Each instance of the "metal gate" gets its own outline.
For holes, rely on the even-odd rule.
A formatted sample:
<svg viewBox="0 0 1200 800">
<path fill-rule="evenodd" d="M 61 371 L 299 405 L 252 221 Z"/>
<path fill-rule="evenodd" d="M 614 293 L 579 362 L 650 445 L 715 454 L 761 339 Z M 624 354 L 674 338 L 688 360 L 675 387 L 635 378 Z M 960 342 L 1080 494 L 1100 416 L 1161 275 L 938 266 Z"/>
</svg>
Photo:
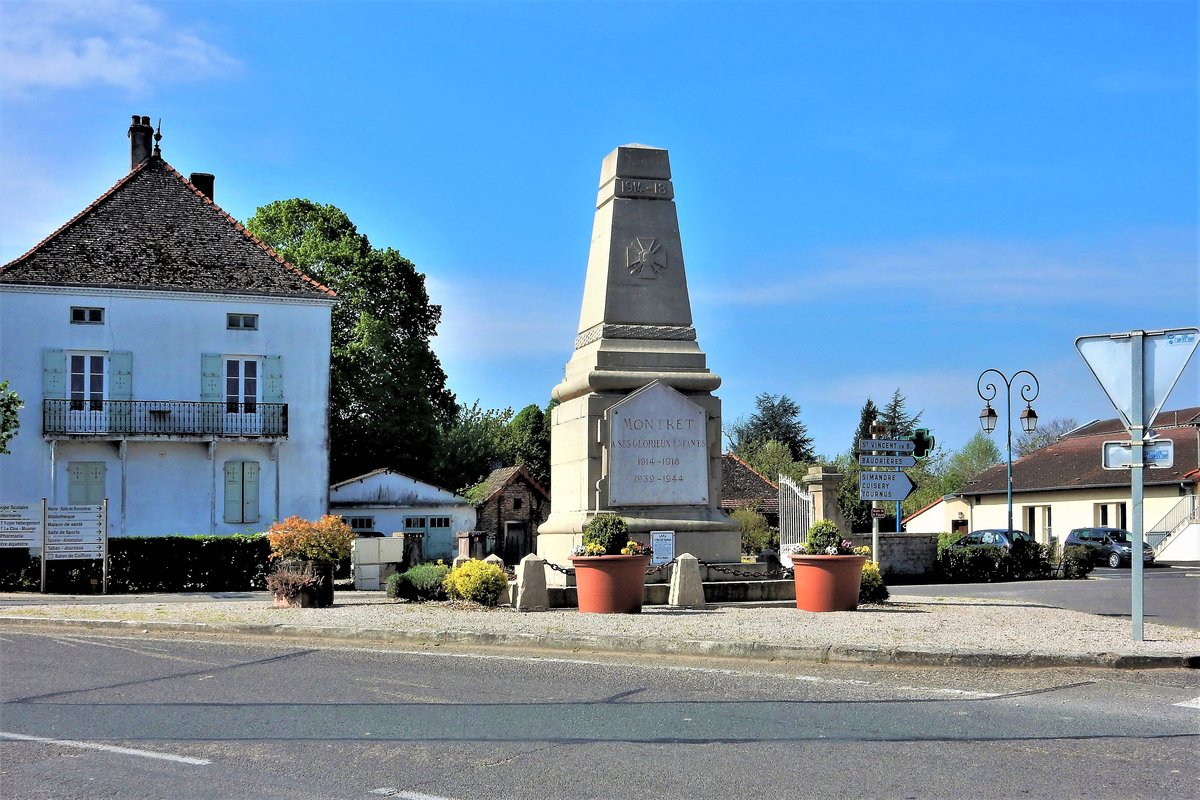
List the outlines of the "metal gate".
<svg viewBox="0 0 1200 800">
<path fill-rule="evenodd" d="M 802 489 L 789 477 L 780 473 L 778 482 L 780 546 L 780 553 L 784 554 L 797 549 L 806 542 L 809 529 L 815 517 L 815 507 L 813 495 Z"/>
</svg>

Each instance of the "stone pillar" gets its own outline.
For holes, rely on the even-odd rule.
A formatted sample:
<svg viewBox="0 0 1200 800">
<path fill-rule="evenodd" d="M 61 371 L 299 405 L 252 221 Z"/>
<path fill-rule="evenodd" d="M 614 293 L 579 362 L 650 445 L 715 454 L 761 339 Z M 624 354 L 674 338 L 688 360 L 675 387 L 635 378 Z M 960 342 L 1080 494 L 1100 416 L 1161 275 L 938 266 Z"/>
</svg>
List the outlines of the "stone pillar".
<svg viewBox="0 0 1200 800">
<path fill-rule="evenodd" d="M 837 493 L 839 484 L 844 476 L 840 473 L 828 471 L 823 466 L 818 465 L 810 467 L 803 479 L 804 488 L 813 495 L 816 518 L 830 520 L 836 523 L 839 529 L 845 534 L 849 534 L 849 524 L 839 508 L 837 501 Z"/>
<path fill-rule="evenodd" d="M 672 575 L 669 590 L 669 605 L 677 607 L 696 608 L 704 607 L 705 600 L 699 562 L 697 558 L 689 553 L 684 553 L 676 558 L 676 562 L 672 568 Z"/>
<path fill-rule="evenodd" d="M 583 525 L 599 512 L 613 512 L 625 518 L 632 532 L 646 539 L 651 531 L 675 531 L 677 550 L 711 561 L 739 561 L 740 532 L 721 509 L 721 404 L 713 394 L 721 379 L 709 370 L 693 325 L 667 150 L 629 144 L 612 151 L 603 161 L 577 338 L 562 381 L 551 394 L 560 403 L 552 410 L 552 514 L 539 528 L 538 554 L 547 561 L 565 565 L 572 549 L 580 543 Z"/>
<path fill-rule="evenodd" d="M 530 554 L 521 559 L 516 569 L 516 589 L 513 602 L 514 608 L 519 611 L 543 611 L 548 609 L 549 605 L 548 593 L 545 572 L 545 562 L 535 554 Z"/>
</svg>

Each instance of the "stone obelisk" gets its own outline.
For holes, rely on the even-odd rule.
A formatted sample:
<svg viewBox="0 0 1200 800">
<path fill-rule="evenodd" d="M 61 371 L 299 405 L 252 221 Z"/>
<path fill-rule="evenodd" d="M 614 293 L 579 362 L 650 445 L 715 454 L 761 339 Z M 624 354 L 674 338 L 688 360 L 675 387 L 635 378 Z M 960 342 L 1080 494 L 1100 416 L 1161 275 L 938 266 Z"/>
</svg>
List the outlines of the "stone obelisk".
<svg viewBox="0 0 1200 800">
<path fill-rule="evenodd" d="M 740 533 L 721 507 L 721 401 L 712 395 L 721 379 L 708 369 L 693 326 L 668 154 L 666 150 L 633 144 L 616 148 L 603 160 L 578 332 L 564 379 L 551 394 L 560 403 L 553 409 L 551 450 L 552 514 L 539 529 L 538 555 L 564 566 L 572 548 L 580 543 L 582 526 L 597 513 L 612 512 L 624 517 L 639 540 L 649 542 L 651 531 L 674 531 L 676 554 L 688 552 L 703 560 L 737 562 L 740 558 Z"/>
</svg>

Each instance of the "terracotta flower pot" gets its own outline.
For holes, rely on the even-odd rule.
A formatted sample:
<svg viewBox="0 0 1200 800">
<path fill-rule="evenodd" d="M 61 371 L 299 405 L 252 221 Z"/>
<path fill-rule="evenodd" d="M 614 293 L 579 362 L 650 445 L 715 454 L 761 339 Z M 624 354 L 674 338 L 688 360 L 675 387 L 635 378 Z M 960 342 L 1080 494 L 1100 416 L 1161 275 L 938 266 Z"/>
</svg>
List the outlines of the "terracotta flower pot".
<svg viewBox="0 0 1200 800">
<path fill-rule="evenodd" d="M 790 556 L 793 566 L 797 609 L 816 612 L 857 610 L 863 566 L 867 559 L 859 555 L 800 555 L 794 554 Z"/>
<path fill-rule="evenodd" d="M 577 556 L 570 559 L 574 568 L 578 600 L 578 611 L 588 613 L 640 613 L 643 603 L 645 588 L 645 571 L 652 556 L 642 555 Z"/>
</svg>

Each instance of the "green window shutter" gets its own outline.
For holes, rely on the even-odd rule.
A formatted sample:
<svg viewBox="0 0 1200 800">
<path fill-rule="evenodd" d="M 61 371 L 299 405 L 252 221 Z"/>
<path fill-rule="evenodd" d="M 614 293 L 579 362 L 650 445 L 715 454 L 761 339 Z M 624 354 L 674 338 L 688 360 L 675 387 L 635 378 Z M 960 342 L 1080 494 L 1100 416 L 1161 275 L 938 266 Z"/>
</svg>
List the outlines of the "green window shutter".
<svg viewBox="0 0 1200 800">
<path fill-rule="evenodd" d="M 104 462 L 70 462 L 67 467 L 68 481 L 68 495 L 67 502 L 71 505 L 98 505 L 102 503 L 105 497 L 106 466 Z"/>
<path fill-rule="evenodd" d="M 257 522 L 259 518 L 259 475 L 260 467 L 257 462 L 243 462 L 243 493 L 242 498 L 243 522 Z"/>
<path fill-rule="evenodd" d="M 224 522 L 229 523 L 239 523 L 244 521 L 241 516 L 242 512 L 243 473 L 241 461 L 231 461 L 224 464 L 224 485 L 225 489 L 224 508 Z"/>
<path fill-rule="evenodd" d="M 110 352 L 109 399 L 116 400 L 132 400 L 132 353 L 127 351 Z"/>
<path fill-rule="evenodd" d="M 43 398 L 62 399 L 66 397 L 66 364 L 64 351 L 60 349 L 44 349 L 43 354 Z"/>
<path fill-rule="evenodd" d="M 221 402 L 224 396 L 223 387 L 222 354 L 204 353 L 201 358 L 201 388 L 200 401 L 205 402 Z"/>
<path fill-rule="evenodd" d="M 278 355 L 264 355 L 262 363 L 263 382 L 262 391 L 262 401 L 266 403 L 282 403 L 284 396 L 283 389 L 282 358 Z"/>
</svg>

